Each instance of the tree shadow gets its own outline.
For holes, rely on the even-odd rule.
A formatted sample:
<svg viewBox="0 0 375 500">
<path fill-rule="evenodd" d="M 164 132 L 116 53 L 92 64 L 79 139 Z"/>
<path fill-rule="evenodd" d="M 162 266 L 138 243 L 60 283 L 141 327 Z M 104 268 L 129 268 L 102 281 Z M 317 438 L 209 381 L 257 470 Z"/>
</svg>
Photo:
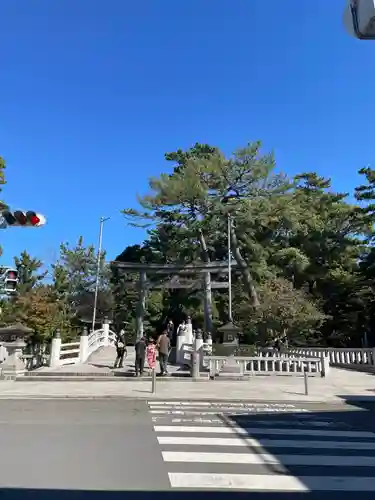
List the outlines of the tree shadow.
<svg viewBox="0 0 375 500">
<path fill-rule="evenodd" d="M 295 404 L 309 409 L 308 413 L 290 409 L 286 412 L 272 411 L 272 404 L 261 413 L 240 413 L 220 416 L 228 427 L 232 427 L 232 435 L 237 441 L 236 446 L 220 447 L 220 452 L 250 454 L 252 458 L 239 464 L 226 463 L 226 472 L 259 475 L 265 474 L 270 484 L 290 478 L 290 483 L 298 484 L 296 490 L 307 490 L 285 493 L 285 498 L 307 498 L 353 499 L 361 495 L 361 499 L 375 498 L 375 396 L 370 396 L 364 401 L 361 397 L 349 396 L 340 396 L 345 404 L 331 404 L 327 412 L 327 404 Z M 264 498 L 284 498 L 281 493 L 263 493 Z M 261 493 L 251 493 L 251 498 L 262 497 Z"/>
</svg>

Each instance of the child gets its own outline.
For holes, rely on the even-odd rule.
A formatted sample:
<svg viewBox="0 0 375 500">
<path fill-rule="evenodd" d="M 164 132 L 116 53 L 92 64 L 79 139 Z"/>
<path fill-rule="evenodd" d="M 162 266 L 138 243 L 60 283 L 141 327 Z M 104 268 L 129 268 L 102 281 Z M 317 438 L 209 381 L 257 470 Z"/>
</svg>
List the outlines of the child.
<svg viewBox="0 0 375 500">
<path fill-rule="evenodd" d="M 156 364 L 156 348 L 155 343 L 153 338 L 150 338 L 149 341 L 147 348 L 147 361 L 150 368 L 150 369 L 154 369 Z"/>
</svg>

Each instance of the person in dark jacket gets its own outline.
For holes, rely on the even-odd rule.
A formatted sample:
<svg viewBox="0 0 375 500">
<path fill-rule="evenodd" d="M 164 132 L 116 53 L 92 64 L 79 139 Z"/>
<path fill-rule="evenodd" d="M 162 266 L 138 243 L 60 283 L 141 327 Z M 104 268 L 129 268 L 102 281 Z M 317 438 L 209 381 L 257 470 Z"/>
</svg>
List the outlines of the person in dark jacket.
<svg viewBox="0 0 375 500">
<path fill-rule="evenodd" d="M 167 335 L 169 338 L 170 342 L 174 341 L 173 340 L 174 334 L 174 324 L 172 320 L 170 318 L 169 320 L 166 327 Z"/>
<path fill-rule="evenodd" d="M 144 371 L 144 368 L 146 353 L 147 346 L 146 345 L 145 338 L 143 337 L 135 343 L 135 375 L 138 376 L 142 376 Z"/>
<path fill-rule="evenodd" d="M 115 344 L 117 355 L 114 365 L 114 368 L 123 368 L 123 363 L 126 350 L 125 335 L 121 332 L 117 337 L 115 343 Z"/>
<path fill-rule="evenodd" d="M 159 337 L 157 343 L 157 348 L 159 352 L 160 375 L 167 375 L 168 373 L 167 369 L 167 365 L 170 349 L 170 344 L 171 346 L 170 340 L 167 333 L 167 330 L 164 330 L 162 334 Z"/>
</svg>

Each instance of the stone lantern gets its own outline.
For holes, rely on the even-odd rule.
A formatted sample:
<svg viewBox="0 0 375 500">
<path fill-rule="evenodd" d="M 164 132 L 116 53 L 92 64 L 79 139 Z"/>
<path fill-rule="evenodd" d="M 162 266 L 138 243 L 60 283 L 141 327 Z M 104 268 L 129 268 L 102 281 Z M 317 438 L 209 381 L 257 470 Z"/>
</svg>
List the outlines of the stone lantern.
<svg viewBox="0 0 375 500">
<path fill-rule="evenodd" d="M 8 351 L 8 356 L 0 366 L 2 378 L 14 378 L 18 375 L 24 374 L 25 370 L 25 365 L 22 359 L 22 351 L 26 345 L 25 338 L 29 336 L 33 331 L 33 330 L 17 322 L 16 324 L 0 328 L 0 342 L 4 348 Z"/>
<path fill-rule="evenodd" d="M 228 323 L 219 328 L 218 327 L 218 332 L 222 335 L 223 341 L 219 348 L 218 355 L 223 356 L 227 356 L 228 358 L 221 370 L 225 373 L 226 372 L 235 373 L 239 371 L 239 366 L 236 362 L 234 356 L 238 350 L 239 342 L 239 336 L 242 332 L 240 328 L 235 325 L 231 322 Z"/>
<path fill-rule="evenodd" d="M 240 328 L 235 325 L 231 322 L 228 322 L 228 323 L 217 329 L 222 334 L 223 338 L 223 345 L 232 346 L 238 347 L 239 342 L 238 340 L 239 336 L 242 332 Z"/>
</svg>

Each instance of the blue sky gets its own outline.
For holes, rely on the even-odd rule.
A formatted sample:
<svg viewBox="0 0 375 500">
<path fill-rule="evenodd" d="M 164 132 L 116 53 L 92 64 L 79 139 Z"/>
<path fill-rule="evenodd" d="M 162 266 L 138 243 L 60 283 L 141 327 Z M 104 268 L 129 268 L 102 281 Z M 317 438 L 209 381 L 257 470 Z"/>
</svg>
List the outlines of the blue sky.
<svg viewBox="0 0 375 500">
<path fill-rule="evenodd" d="M 1 0 L 0 87 L 0 153 L 7 161 L 7 185 L 3 192 L 3 199 L 14 208 L 34 209 L 46 215 L 49 223 L 42 229 L 9 229 L 1 232 L 2 264 L 11 264 L 12 256 L 25 249 L 50 263 L 56 258 L 60 241 L 74 243 L 81 234 L 87 243 L 96 243 L 100 215 L 111 216 L 105 227 L 104 244 L 111 259 L 127 245 L 143 241 L 143 231 L 127 227 L 119 212 L 122 208 L 136 205 L 136 193 L 146 193 L 148 178 L 165 170 L 164 152 L 188 147 L 196 141 L 212 143 L 229 152 L 248 141 L 262 139 L 265 149 L 275 149 L 278 167 L 290 174 L 310 170 L 332 177 L 335 189 L 350 192 L 358 182 L 357 169 L 375 162 L 373 126 L 375 75 L 375 42 L 359 41 L 347 35 L 342 23 L 343 0 L 139 0 Z"/>
</svg>

